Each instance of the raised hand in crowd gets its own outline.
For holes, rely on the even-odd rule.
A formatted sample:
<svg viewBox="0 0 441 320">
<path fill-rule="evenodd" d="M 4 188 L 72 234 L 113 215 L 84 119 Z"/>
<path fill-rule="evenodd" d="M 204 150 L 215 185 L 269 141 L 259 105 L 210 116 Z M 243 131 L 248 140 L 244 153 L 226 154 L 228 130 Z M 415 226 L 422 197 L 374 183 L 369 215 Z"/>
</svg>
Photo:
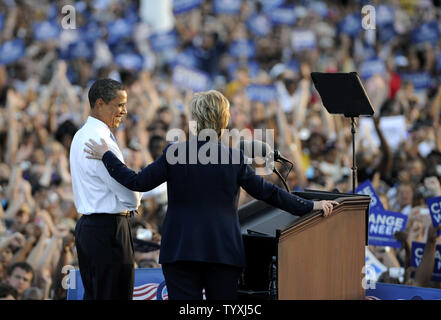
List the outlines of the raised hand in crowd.
<svg viewBox="0 0 441 320">
<path fill-rule="evenodd" d="M 433 225 L 430 225 L 428 231 L 427 239 L 421 261 L 417 268 L 415 272 L 415 285 L 425 287 L 430 286 L 430 281 L 434 269 L 436 248 L 436 243 L 441 237 L 437 235 L 438 231 L 441 229 L 441 225 L 435 228 Z"/>
</svg>

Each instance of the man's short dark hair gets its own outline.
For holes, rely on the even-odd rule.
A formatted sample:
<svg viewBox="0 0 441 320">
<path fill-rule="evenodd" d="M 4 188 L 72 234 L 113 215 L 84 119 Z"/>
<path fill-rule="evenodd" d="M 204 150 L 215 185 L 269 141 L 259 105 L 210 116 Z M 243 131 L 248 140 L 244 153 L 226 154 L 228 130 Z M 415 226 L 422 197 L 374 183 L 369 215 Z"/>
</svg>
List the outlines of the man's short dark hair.
<svg viewBox="0 0 441 320">
<path fill-rule="evenodd" d="M 18 262 L 16 263 L 15 263 L 10 266 L 9 267 L 7 271 L 7 276 L 11 276 L 15 269 L 18 268 L 22 269 L 23 270 L 27 273 L 32 273 L 32 278 L 31 283 L 34 278 L 34 271 L 31 265 L 26 262 Z"/>
<path fill-rule="evenodd" d="M 96 80 L 89 90 L 88 95 L 89 101 L 92 110 L 94 108 L 96 101 L 100 98 L 106 103 L 108 103 L 116 97 L 116 92 L 122 90 L 126 90 L 123 84 L 119 82 L 109 78 L 105 78 L 101 79 Z"/>
<path fill-rule="evenodd" d="M 10 295 L 14 297 L 16 300 L 18 297 L 18 293 L 16 289 L 10 285 L 6 283 L 0 283 L 0 298 L 5 298 L 9 296 Z"/>
</svg>

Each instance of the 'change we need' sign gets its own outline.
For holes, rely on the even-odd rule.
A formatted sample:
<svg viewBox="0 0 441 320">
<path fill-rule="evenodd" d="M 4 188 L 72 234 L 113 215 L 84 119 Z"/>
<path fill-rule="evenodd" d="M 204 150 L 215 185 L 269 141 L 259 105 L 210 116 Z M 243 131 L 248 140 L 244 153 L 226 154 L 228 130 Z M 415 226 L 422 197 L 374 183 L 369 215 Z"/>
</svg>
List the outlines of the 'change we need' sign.
<svg viewBox="0 0 441 320">
<path fill-rule="evenodd" d="M 441 222 L 441 196 L 439 197 L 433 197 L 426 200 L 429 210 L 432 221 L 433 224 L 435 228 L 439 226 Z M 441 235 L 441 230 L 439 230 L 437 235 Z"/>
</svg>

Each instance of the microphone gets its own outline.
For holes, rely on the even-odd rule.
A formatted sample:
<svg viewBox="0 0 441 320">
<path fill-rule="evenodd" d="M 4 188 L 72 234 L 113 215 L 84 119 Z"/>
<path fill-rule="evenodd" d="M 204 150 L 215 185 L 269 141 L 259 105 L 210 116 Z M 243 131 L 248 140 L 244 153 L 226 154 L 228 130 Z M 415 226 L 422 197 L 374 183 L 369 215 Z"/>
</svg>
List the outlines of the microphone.
<svg viewBox="0 0 441 320">
<path fill-rule="evenodd" d="M 270 155 L 273 155 L 274 162 L 280 160 L 292 164 L 292 162 L 283 156 L 281 154 L 277 149 L 273 150 L 269 144 L 262 141 L 256 140 L 240 140 L 239 145 L 239 149 L 249 158 L 255 158 L 256 156 L 261 157 L 266 157 Z"/>
</svg>

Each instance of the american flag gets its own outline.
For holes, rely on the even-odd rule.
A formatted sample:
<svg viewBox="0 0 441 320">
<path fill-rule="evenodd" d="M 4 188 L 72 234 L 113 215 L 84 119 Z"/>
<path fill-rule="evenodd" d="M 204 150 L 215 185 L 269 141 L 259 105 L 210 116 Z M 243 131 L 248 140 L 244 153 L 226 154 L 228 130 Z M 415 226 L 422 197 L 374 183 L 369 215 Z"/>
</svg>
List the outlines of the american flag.
<svg viewBox="0 0 441 320">
<path fill-rule="evenodd" d="M 133 300 L 158 300 L 158 294 L 157 292 L 159 286 L 161 289 L 160 298 L 159 300 L 168 300 L 168 294 L 167 289 L 165 285 L 160 285 L 164 283 L 148 283 L 146 284 L 134 287 L 133 298 Z M 205 288 L 202 291 L 203 300 L 206 300 Z"/>
<path fill-rule="evenodd" d="M 133 300 L 158 300 L 157 297 L 157 293 L 158 287 L 161 285 L 158 283 L 148 283 L 146 284 L 134 287 L 133 298 Z M 163 301 L 164 300 L 168 300 L 168 296 L 165 285 L 160 295 Z"/>
</svg>

